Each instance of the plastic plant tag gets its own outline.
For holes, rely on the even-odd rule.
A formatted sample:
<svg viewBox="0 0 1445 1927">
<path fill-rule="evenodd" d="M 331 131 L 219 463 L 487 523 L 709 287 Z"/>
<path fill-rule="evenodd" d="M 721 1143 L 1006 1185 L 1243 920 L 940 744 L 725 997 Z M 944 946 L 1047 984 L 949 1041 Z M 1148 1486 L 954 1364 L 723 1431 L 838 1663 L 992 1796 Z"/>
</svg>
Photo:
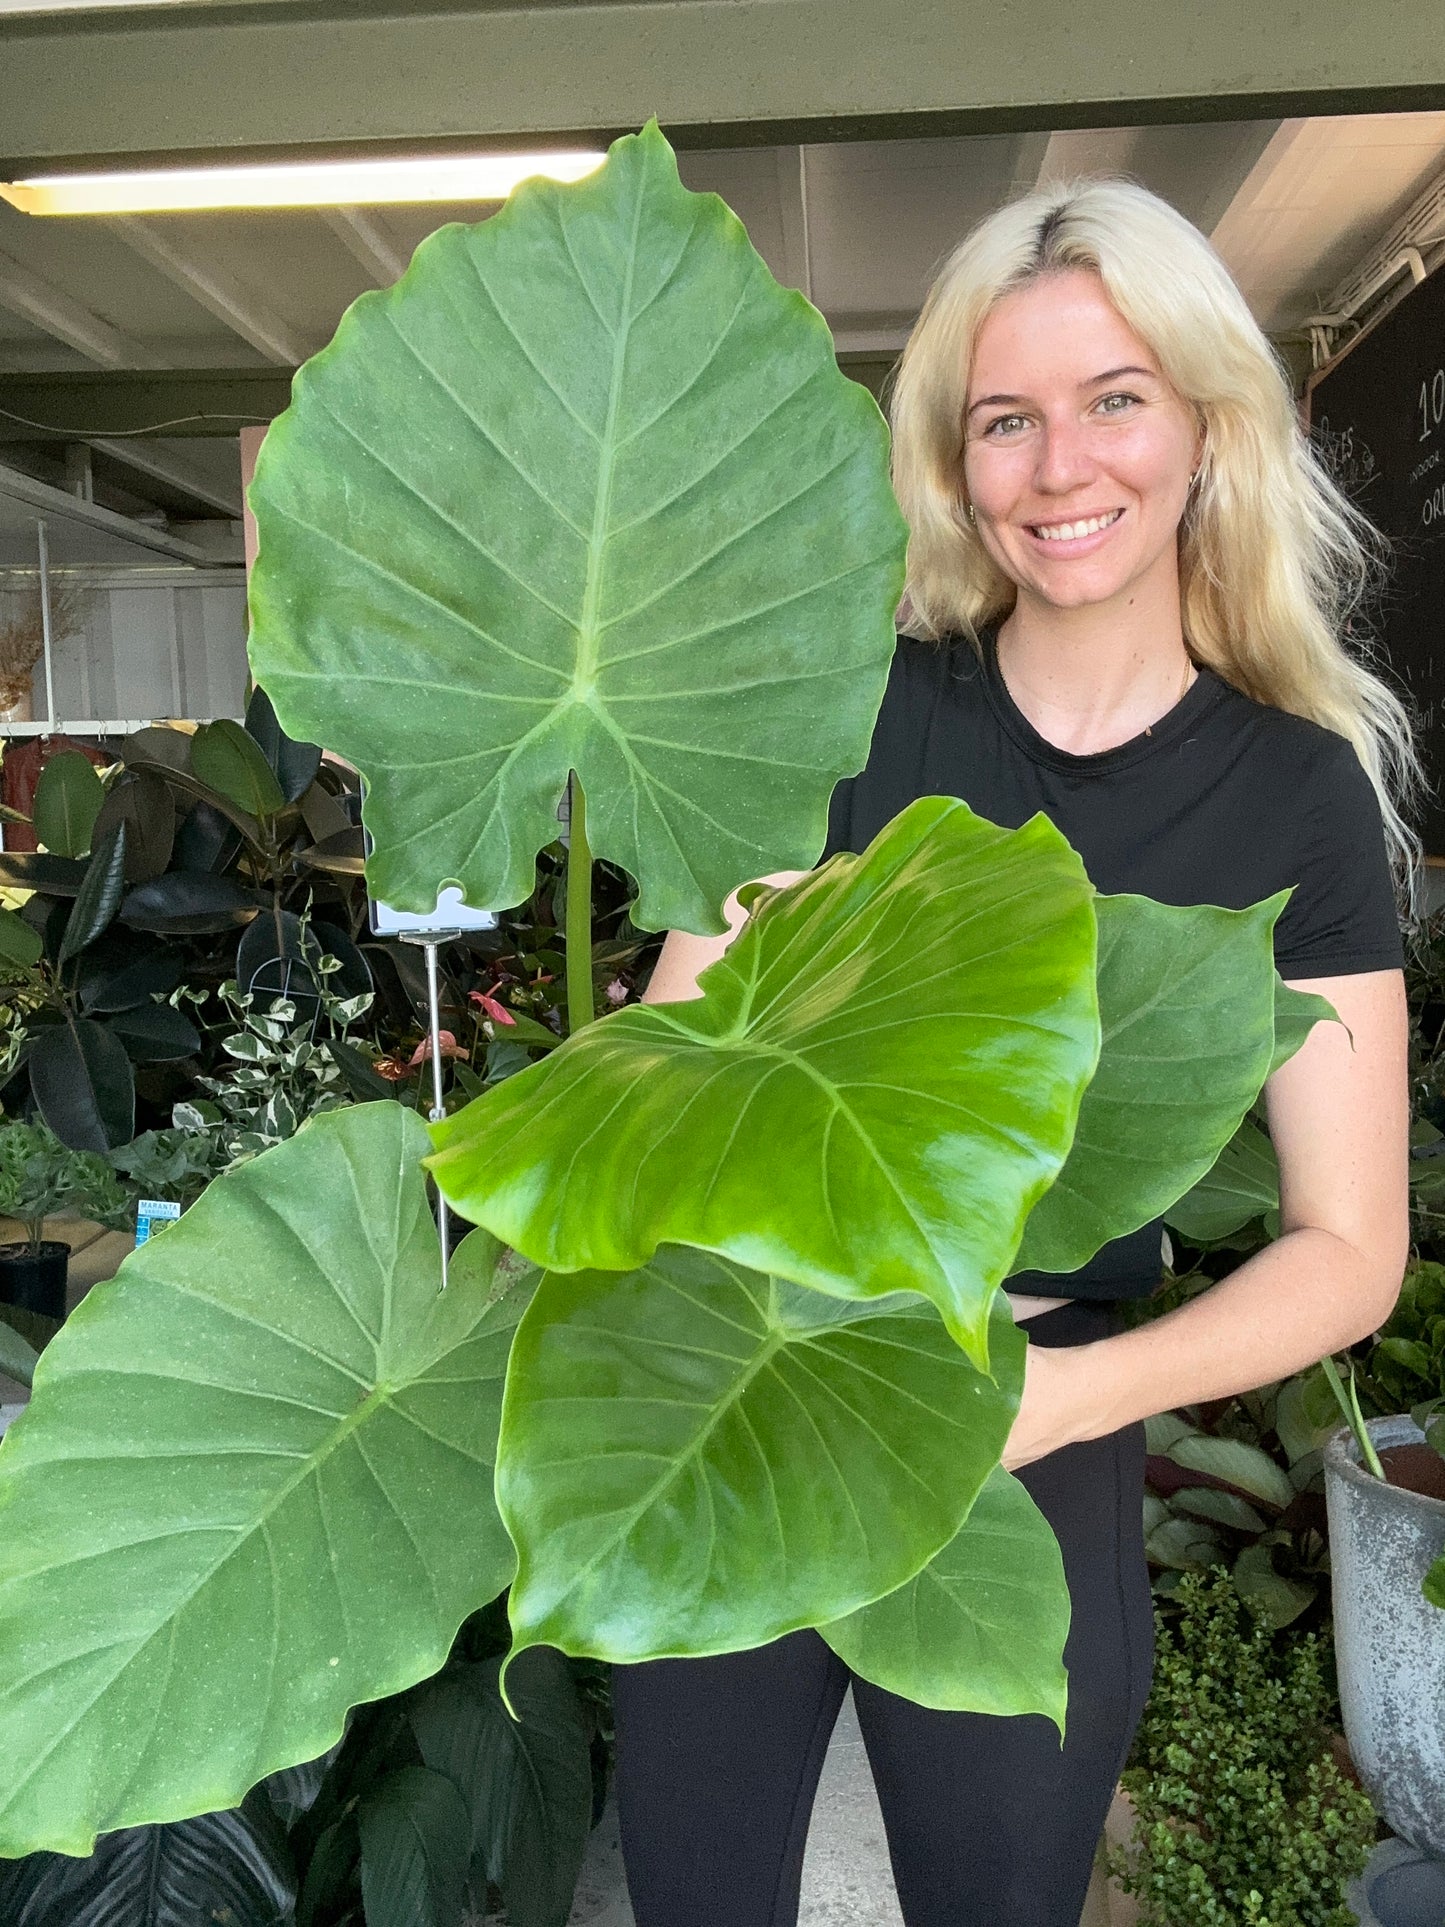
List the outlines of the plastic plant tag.
<svg viewBox="0 0 1445 1927">
<path fill-rule="evenodd" d="M 160 1200 L 142 1199 L 137 1202 L 136 1247 L 148 1242 L 154 1232 L 180 1218 L 181 1208 L 178 1202 Z"/>
</svg>

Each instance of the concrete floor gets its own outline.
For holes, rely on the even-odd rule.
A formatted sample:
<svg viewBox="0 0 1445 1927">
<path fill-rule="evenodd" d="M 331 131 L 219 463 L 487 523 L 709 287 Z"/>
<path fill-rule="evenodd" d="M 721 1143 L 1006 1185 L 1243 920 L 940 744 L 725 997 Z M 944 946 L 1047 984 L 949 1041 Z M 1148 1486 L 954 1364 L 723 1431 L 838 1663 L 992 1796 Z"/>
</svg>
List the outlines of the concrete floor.
<svg viewBox="0 0 1445 1927">
<path fill-rule="evenodd" d="M 889 1866 L 882 1821 L 850 1697 L 845 1704 L 835 1732 L 815 1805 L 805 1864 L 799 1927 L 903 1927 Z M 592 1837 L 569 1927 L 634 1927 L 634 1918 L 626 1897 L 615 1814 L 610 1807 Z M 1079 1927 L 1131 1927 L 1132 1916 L 1121 1896 L 1112 1896 L 1097 1873 Z"/>
</svg>

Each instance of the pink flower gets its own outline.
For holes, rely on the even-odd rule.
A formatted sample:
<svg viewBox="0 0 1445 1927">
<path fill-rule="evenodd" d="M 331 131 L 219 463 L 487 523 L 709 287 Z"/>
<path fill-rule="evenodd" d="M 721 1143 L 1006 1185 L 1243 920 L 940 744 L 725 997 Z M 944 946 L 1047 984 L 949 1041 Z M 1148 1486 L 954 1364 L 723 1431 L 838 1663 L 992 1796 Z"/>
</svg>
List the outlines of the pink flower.
<svg viewBox="0 0 1445 1927">
<path fill-rule="evenodd" d="M 455 1037 L 450 1031 L 444 1029 L 439 1031 L 440 1055 L 444 1058 L 465 1058 L 469 1055 L 468 1051 L 457 1043 Z M 423 1039 L 417 1046 L 408 1062 L 408 1067 L 415 1067 L 432 1057 L 431 1041 L 429 1037 Z"/>
<path fill-rule="evenodd" d="M 606 985 L 605 993 L 608 1003 L 615 1007 L 625 1003 L 630 993 L 628 986 L 619 978 L 615 978 Z"/>
<path fill-rule="evenodd" d="M 474 990 L 468 993 L 470 1001 L 479 1006 L 491 1020 L 506 1026 L 515 1026 L 515 1017 L 491 993 Z"/>
</svg>

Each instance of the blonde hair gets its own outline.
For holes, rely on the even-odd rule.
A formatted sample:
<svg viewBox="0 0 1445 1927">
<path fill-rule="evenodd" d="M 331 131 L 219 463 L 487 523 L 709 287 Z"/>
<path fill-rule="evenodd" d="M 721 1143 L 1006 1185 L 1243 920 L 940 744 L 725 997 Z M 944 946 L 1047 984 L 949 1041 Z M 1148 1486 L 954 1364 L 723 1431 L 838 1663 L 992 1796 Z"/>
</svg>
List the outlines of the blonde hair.
<svg viewBox="0 0 1445 1927">
<path fill-rule="evenodd" d="M 1413 908 L 1418 878 L 1418 842 L 1405 817 L 1422 781 L 1406 708 L 1366 660 L 1344 647 L 1345 626 L 1379 568 L 1384 541 L 1331 480 L 1300 426 L 1287 375 L 1221 259 L 1200 232 L 1164 200 L 1127 180 L 1087 179 L 1051 184 L 1008 203 L 978 224 L 945 262 L 927 299 L 899 366 L 892 399 L 895 488 L 911 530 L 903 627 L 914 636 L 936 640 L 961 631 L 978 644 L 977 628 L 1011 609 L 1015 586 L 997 567 L 966 517 L 963 493 L 963 418 L 974 344 L 984 317 L 1001 296 L 1052 272 L 1081 267 L 1097 272 L 1113 305 L 1155 355 L 1166 378 L 1194 410 L 1204 430 L 1203 462 L 1178 532 L 1183 633 L 1190 652 L 1246 696 L 1322 724 L 1350 741 L 1378 796 L 1396 873 Z"/>
</svg>

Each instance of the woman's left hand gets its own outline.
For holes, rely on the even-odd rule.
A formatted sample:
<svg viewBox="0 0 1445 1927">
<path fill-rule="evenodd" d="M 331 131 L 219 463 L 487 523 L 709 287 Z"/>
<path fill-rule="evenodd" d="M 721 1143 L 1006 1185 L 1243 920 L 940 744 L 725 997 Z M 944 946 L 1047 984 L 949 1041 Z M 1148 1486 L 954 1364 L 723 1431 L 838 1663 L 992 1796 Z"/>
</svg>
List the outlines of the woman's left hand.
<svg viewBox="0 0 1445 1927">
<path fill-rule="evenodd" d="M 1026 1351 L 1024 1382 L 1020 1406 L 1002 1457 L 1003 1467 L 1012 1471 L 1088 1434 L 1078 1402 L 1084 1373 L 1079 1370 L 1089 1346 L 1044 1348 L 1030 1343 Z"/>
</svg>

